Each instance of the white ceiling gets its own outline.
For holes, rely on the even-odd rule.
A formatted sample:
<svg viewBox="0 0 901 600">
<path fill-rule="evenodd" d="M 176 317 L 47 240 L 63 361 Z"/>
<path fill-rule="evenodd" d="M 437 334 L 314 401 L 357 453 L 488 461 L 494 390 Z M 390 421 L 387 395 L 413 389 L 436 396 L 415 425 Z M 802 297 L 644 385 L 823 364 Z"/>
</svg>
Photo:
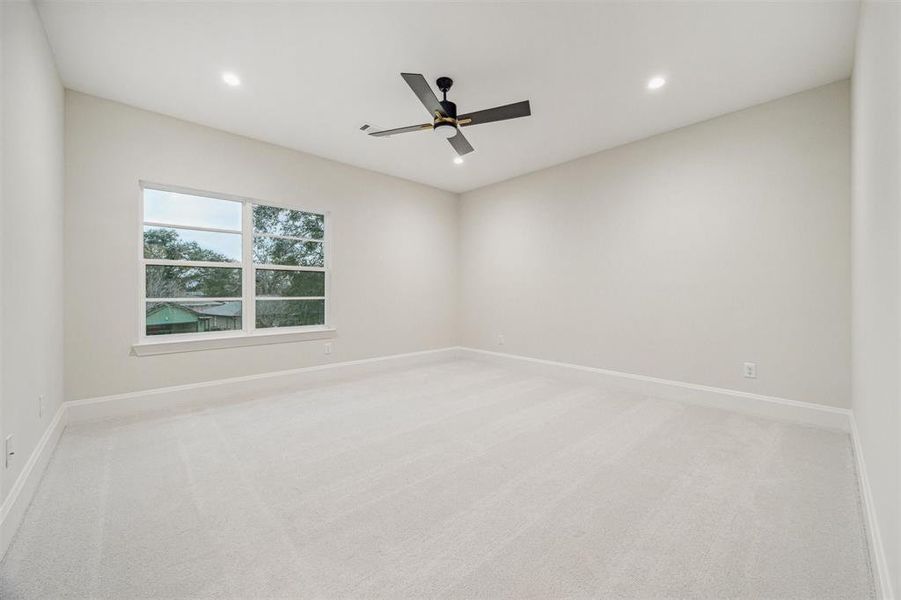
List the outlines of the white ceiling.
<svg viewBox="0 0 901 600">
<path fill-rule="evenodd" d="M 42 2 L 39 7 L 66 87 L 453 191 L 464 191 L 850 76 L 858 9 L 857 2 L 782 2 L 432 3 L 92 2 L 66 1 Z M 427 131 L 374 139 L 357 130 L 366 121 L 387 128 L 425 122 L 429 116 L 399 75 L 402 71 L 423 73 L 430 82 L 442 74 L 456 79 L 450 95 L 462 113 L 526 99 L 531 100 L 532 117 L 464 129 L 476 151 L 458 167 L 449 144 Z M 223 70 L 235 71 L 244 81 L 240 88 L 228 88 L 220 78 Z M 645 90 L 646 80 L 662 73 L 669 83 L 656 93 Z"/>
</svg>

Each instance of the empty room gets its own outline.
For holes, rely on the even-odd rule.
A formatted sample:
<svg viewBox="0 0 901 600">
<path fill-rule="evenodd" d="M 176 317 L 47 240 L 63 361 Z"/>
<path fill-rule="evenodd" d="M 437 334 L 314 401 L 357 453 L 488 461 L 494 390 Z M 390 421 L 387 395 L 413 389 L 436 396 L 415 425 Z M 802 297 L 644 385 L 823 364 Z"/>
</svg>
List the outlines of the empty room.
<svg viewBox="0 0 901 600">
<path fill-rule="evenodd" d="M 215 599 L 623 599 L 890 600 L 901 597 L 901 0 L 425 2 L 1 0 L 0 28 L 0 599 Z"/>
</svg>

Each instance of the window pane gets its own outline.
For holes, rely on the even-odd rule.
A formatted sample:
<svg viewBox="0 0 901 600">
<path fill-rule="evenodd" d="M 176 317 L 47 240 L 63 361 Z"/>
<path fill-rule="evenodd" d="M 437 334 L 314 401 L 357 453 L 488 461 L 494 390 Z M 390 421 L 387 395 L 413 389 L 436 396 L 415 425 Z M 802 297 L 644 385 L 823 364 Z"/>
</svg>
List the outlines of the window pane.
<svg viewBox="0 0 901 600">
<path fill-rule="evenodd" d="M 290 265 L 297 266 L 324 266 L 324 251 L 322 242 L 298 241 L 282 238 L 255 237 L 253 244 L 254 261 L 258 264 Z"/>
<path fill-rule="evenodd" d="M 287 297 L 325 296 L 325 272 L 267 270 L 256 270 L 256 292 L 258 296 L 289 296 Z"/>
<path fill-rule="evenodd" d="M 325 300 L 258 300 L 256 304 L 256 328 L 262 328 L 319 325 L 324 324 L 325 308 Z"/>
<path fill-rule="evenodd" d="M 144 221 L 176 225 L 194 226 L 223 229 L 241 230 L 242 204 L 238 202 L 144 188 Z"/>
<path fill-rule="evenodd" d="M 238 268 L 161 266 L 157 265 L 146 265 L 146 298 L 153 298 L 218 297 L 238 297 L 242 296 L 241 274 L 242 270 Z"/>
<path fill-rule="evenodd" d="M 146 303 L 146 335 L 159 335 L 239 330 L 242 326 L 242 301 L 212 302 L 201 302 L 162 302 L 158 303 L 150 302 Z"/>
<path fill-rule="evenodd" d="M 241 234 L 219 233 L 177 229 L 150 227 L 144 227 L 144 257 L 155 259 L 186 260 L 216 262 L 241 262 Z"/>
<path fill-rule="evenodd" d="M 253 209 L 254 231 L 263 233 L 305 238 L 320 239 L 324 238 L 324 215 L 267 206 L 255 205 Z"/>
</svg>

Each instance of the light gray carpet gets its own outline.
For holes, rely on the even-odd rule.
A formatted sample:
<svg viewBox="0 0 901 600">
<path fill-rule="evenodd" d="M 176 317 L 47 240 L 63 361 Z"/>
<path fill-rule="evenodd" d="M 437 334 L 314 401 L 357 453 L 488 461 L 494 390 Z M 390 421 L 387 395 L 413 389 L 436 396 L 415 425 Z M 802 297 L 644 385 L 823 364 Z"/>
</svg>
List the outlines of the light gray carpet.
<svg viewBox="0 0 901 600">
<path fill-rule="evenodd" d="M 476 362 L 456 361 L 401 370 L 283 395 L 227 404 L 196 412 L 72 427 L 64 434 L 30 510 L 0 570 L 1 598 L 620 598 L 870 598 L 874 596 L 850 445 L 847 435 L 539 377 Z"/>
</svg>

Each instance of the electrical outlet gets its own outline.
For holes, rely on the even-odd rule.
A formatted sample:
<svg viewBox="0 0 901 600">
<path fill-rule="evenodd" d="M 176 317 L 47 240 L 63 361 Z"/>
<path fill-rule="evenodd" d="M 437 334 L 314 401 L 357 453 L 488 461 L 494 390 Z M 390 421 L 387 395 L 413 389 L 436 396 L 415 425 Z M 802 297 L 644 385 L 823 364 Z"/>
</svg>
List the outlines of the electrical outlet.
<svg viewBox="0 0 901 600">
<path fill-rule="evenodd" d="M 752 362 L 745 362 L 743 372 L 745 378 L 757 378 L 757 367 L 756 363 Z"/>
<path fill-rule="evenodd" d="M 499 334 L 497 337 L 497 344 L 501 346 L 504 345 L 505 341 L 504 336 L 503 334 Z"/>
<path fill-rule="evenodd" d="M 330 342 L 326 342 L 324 346 L 324 353 L 329 356 L 332 352 L 332 343 Z"/>
<path fill-rule="evenodd" d="M 4 445 L 5 468 L 9 468 L 12 462 L 12 458 L 15 454 L 14 436 L 11 434 L 6 437 Z"/>
<path fill-rule="evenodd" d="M 43 417 L 44 412 L 45 398 L 45 397 L 42 393 L 38 398 L 38 410 L 39 418 Z"/>
</svg>

